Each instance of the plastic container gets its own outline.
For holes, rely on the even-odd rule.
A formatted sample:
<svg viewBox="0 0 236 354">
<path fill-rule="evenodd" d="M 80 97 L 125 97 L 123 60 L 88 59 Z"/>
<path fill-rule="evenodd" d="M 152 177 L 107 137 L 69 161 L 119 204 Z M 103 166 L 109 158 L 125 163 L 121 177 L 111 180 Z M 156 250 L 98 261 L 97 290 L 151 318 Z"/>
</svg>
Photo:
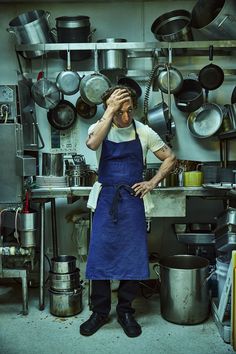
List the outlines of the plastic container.
<svg viewBox="0 0 236 354">
<path fill-rule="evenodd" d="M 218 299 L 220 300 L 225 282 L 226 280 L 228 270 L 230 261 L 227 255 L 222 255 L 216 258 L 216 269 L 218 288 Z"/>
<path fill-rule="evenodd" d="M 194 187 L 201 186 L 203 182 L 203 172 L 199 171 L 190 171 L 188 172 L 184 172 L 184 186 L 187 187 Z"/>
</svg>

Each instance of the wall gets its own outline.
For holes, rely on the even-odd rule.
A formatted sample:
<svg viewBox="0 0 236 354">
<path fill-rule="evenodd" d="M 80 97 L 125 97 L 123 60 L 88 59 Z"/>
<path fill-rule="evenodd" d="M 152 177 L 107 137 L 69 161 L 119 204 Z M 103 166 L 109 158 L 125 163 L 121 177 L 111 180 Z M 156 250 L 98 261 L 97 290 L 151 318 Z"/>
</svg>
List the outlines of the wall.
<svg viewBox="0 0 236 354">
<path fill-rule="evenodd" d="M 130 42 L 149 41 L 156 41 L 151 31 L 151 25 L 156 18 L 162 14 L 171 10 L 184 8 L 191 11 L 196 1 L 125 1 L 121 3 L 117 1 L 95 2 L 59 2 L 43 2 L 4 4 L 0 4 L 0 34 L 1 42 L 0 65 L 0 84 L 16 84 L 18 65 L 14 50 L 15 38 L 6 31 L 9 21 L 21 13 L 34 9 L 43 8 L 51 13 L 50 23 L 53 28 L 55 24 L 55 18 L 61 16 L 85 15 L 90 16 L 91 28 L 97 28 L 92 40 L 110 37 L 125 38 Z M 173 147 L 178 159 L 204 161 L 219 161 L 219 143 L 216 137 L 203 140 L 193 138 L 187 129 L 186 124 L 187 116 L 175 108 L 172 96 L 172 112 L 176 126 L 176 135 L 172 142 Z M 79 117 L 76 124 L 72 131 L 63 133 L 64 139 L 72 142 L 72 149 L 84 155 L 92 168 L 96 167 L 95 153 L 91 152 L 85 145 L 85 141 L 89 125 L 101 117 L 104 109 L 100 106 L 94 119 L 87 121 Z M 150 238 L 150 249 L 162 248 L 163 253 L 180 251 L 183 247 L 176 242 L 170 224 L 175 220 L 159 219 L 154 221 L 154 230 Z M 58 216 L 60 235 L 60 252 L 73 252 L 73 244 L 69 238 L 73 230 L 73 224 L 65 224 L 65 214 L 85 205 L 84 200 L 68 206 L 65 200 L 58 200 Z M 145 87 L 152 64 L 151 58 L 142 59 L 129 59 L 129 69 L 141 68 L 146 71 L 147 75 L 139 80 L 144 93 L 140 99 L 136 118 L 141 119 L 143 112 L 143 102 Z M 195 72 L 208 63 L 208 58 L 204 56 L 199 58 L 192 56 L 187 59 L 173 58 L 173 65 L 181 69 L 186 77 L 191 71 Z M 230 103 L 230 97 L 235 77 L 226 76 L 225 82 L 220 89 L 210 93 L 209 101 L 221 104 Z M 37 119 L 46 144 L 44 151 L 51 151 L 50 140 L 50 126 L 47 119 L 45 110 L 37 106 Z M 65 68 L 65 62 L 55 55 L 51 55 L 48 64 L 48 77 L 54 80 L 59 72 Z M 42 69 L 42 59 L 37 59 L 28 64 L 22 58 L 22 65 L 24 66 L 25 74 L 35 80 L 38 72 Z M 215 56 L 214 62 L 225 68 L 235 66 L 233 58 Z M 80 72 L 87 70 L 93 70 L 93 59 L 85 62 L 74 63 L 74 69 Z M 149 108 L 161 101 L 159 92 L 151 92 Z M 236 149 L 231 144 L 230 159 L 236 159 Z M 65 98 L 75 104 L 79 94 Z M 205 209 L 200 208 L 198 214 L 200 218 L 206 215 Z M 49 245 L 50 228 L 48 215 L 47 230 L 48 234 L 47 241 Z M 152 155 L 148 155 L 148 162 L 156 162 Z M 206 204 L 206 210 L 212 210 L 212 205 Z M 214 215 L 218 212 L 213 208 Z M 155 242 L 158 233 L 158 243 Z M 212 218 L 211 211 L 208 216 Z M 159 246 L 163 243 L 164 248 Z"/>
</svg>

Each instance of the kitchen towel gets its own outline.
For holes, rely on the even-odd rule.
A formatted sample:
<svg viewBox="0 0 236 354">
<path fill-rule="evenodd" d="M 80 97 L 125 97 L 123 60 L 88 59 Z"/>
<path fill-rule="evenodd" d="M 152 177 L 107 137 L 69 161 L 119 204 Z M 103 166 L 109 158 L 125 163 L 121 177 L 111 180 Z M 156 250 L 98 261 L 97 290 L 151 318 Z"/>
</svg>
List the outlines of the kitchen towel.
<svg viewBox="0 0 236 354">
<path fill-rule="evenodd" d="M 93 186 L 89 195 L 88 201 L 86 206 L 94 212 L 96 208 L 97 204 L 98 197 L 102 187 L 102 185 L 100 182 L 96 181 Z M 154 208 L 154 204 L 150 192 L 148 192 L 144 197 L 143 199 L 144 203 L 145 213 L 146 217 L 151 216 L 151 213 Z"/>
</svg>

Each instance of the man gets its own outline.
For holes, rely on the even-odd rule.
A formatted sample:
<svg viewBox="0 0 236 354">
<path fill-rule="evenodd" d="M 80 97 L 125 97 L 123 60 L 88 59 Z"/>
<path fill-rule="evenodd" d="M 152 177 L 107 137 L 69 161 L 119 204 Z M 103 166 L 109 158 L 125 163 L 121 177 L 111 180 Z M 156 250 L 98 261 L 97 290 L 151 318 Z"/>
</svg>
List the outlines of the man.
<svg viewBox="0 0 236 354">
<path fill-rule="evenodd" d="M 91 304 L 93 312 L 89 319 L 80 326 L 80 334 L 89 336 L 93 334 L 108 321 L 108 317 L 111 307 L 111 299 L 110 280 L 120 280 L 118 291 L 118 303 L 116 309 L 119 323 L 128 337 L 138 337 L 142 332 L 140 326 L 133 317 L 135 311 L 131 305 L 136 296 L 138 289 L 138 280 L 149 279 L 149 269 L 145 215 L 143 197 L 157 186 L 160 181 L 171 172 L 175 164 L 175 156 L 171 150 L 151 128 L 133 119 L 137 101 L 135 93 L 127 87 L 115 86 L 107 91 L 103 97 L 105 109 L 103 117 L 95 124 L 90 127 L 87 141 L 87 145 L 91 150 L 96 150 L 99 162 L 98 179 L 102 186 L 98 199 L 93 221 L 86 273 L 86 278 L 92 280 Z M 143 172 L 144 160 L 149 149 L 159 158 L 163 161 L 156 175 L 149 181 L 143 181 Z"/>
</svg>

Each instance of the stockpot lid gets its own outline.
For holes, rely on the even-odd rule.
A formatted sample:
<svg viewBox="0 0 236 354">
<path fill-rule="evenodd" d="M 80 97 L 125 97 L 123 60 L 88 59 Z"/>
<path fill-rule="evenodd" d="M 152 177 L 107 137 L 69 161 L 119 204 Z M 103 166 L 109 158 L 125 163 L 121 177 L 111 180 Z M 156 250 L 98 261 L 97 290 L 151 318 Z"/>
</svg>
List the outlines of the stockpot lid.
<svg viewBox="0 0 236 354">
<path fill-rule="evenodd" d="M 60 17 L 57 17 L 56 20 L 56 26 L 62 28 L 75 28 L 89 26 L 90 24 L 89 17 L 87 16 L 64 16 Z"/>
</svg>

